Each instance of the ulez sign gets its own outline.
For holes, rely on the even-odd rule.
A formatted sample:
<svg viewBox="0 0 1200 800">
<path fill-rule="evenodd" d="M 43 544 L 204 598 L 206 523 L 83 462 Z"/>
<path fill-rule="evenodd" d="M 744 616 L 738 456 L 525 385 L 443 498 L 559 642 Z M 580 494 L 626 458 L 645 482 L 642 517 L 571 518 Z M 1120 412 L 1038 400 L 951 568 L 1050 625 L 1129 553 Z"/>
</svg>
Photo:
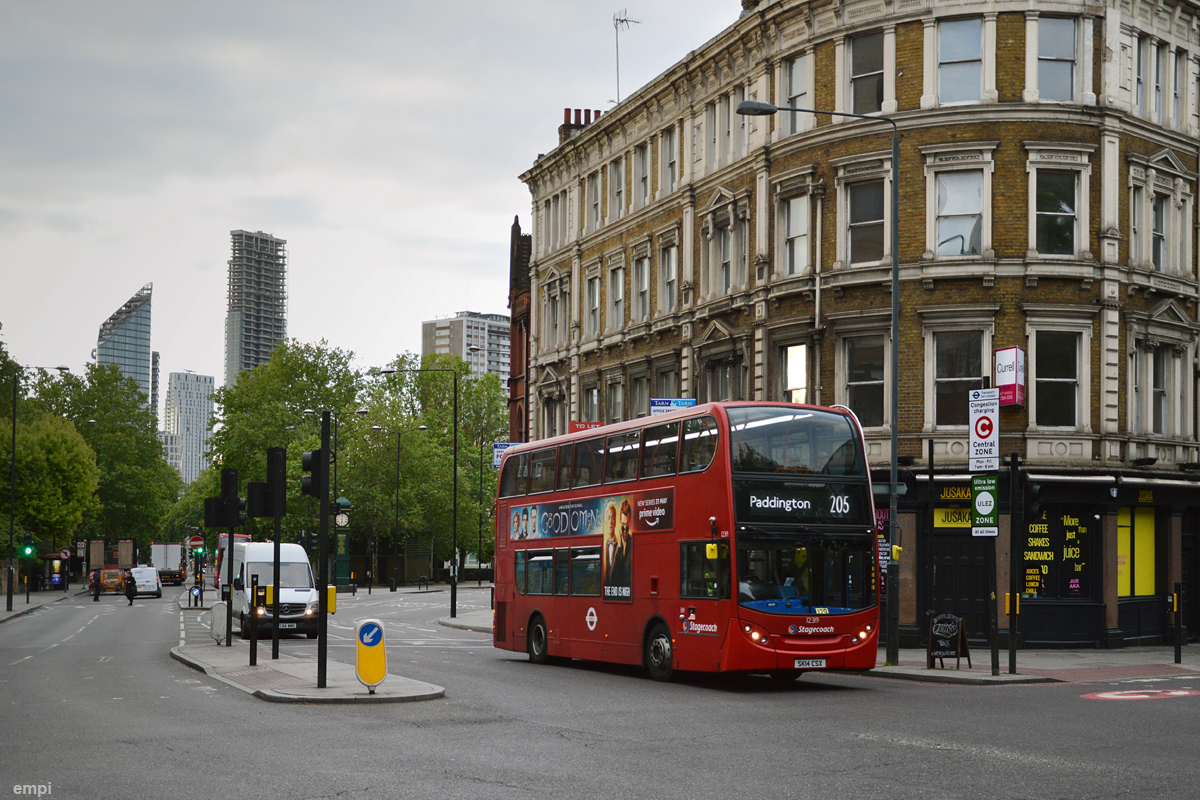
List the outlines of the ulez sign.
<svg viewBox="0 0 1200 800">
<path fill-rule="evenodd" d="M 998 477 L 994 474 L 972 476 L 972 489 L 971 524 L 973 536 L 998 536 Z"/>
</svg>

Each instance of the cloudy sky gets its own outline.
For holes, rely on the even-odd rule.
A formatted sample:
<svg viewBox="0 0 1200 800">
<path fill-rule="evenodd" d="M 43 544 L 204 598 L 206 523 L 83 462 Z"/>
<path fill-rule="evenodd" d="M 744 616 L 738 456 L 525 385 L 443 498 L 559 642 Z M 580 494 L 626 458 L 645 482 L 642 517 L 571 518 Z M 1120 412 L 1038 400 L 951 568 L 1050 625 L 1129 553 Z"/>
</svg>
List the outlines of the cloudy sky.
<svg viewBox="0 0 1200 800">
<path fill-rule="evenodd" d="M 21 364 L 78 368 L 89 359 L 101 323 L 147 282 L 153 282 L 153 348 L 160 351 L 162 372 L 190 370 L 222 378 L 229 230 L 263 230 L 288 241 L 289 336 L 305 341 L 323 339 L 356 353 L 360 367 L 381 364 L 399 352 L 420 350 L 420 321 L 464 311 L 507 313 L 508 235 L 514 214 L 530 229 L 530 195 L 517 176 L 554 145 L 563 107 L 609 109 L 616 98 L 614 11 L 640 21 L 620 33 L 621 94 L 624 98 L 735 21 L 739 0 L 641 0 L 623 6 L 584 0 L 310 0 L 179 3 L 159 0 L 0 0 L 0 338 Z"/>
</svg>

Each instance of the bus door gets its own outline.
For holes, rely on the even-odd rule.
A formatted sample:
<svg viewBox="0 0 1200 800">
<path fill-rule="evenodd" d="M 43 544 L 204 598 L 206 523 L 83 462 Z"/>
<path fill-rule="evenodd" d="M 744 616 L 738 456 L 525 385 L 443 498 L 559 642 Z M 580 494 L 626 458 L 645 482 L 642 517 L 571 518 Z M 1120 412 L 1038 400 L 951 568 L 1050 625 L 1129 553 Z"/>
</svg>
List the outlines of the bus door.
<svg viewBox="0 0 1200 800">
<path fill-rule="evenodd" d="M 679 619 L 672 624 L 676 647 L 675 659 L 680 669 L 716 669 L 720 656 L 721 646 L 733 618 L 728 602 L 731 598 L 730 547 L 728 541 L 699 540 L 680 542 Z"/>
<path fill-rule="evenodd" d="M 508 503 L 498 503 L 496 515 L 496 530 L 493 563 L 494 600 L 493 628 L 494 644 L 508 646 L 511 628 L 513 595 L 515 594 L 514 577 L 512 566 L 512 552 L 509 546 L 510 531 L 508 524 Z"/>
</svg>

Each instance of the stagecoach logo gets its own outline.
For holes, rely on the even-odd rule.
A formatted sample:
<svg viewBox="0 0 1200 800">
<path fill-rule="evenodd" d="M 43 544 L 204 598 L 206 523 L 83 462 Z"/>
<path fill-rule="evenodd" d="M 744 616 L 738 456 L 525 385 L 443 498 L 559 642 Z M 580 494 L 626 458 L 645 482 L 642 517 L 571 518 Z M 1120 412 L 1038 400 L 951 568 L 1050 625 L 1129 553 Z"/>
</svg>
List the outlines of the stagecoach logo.
<svg viewBox="0 0 1200 800">
<path fill-rule="evenodd" d="M 830 625 L 825 626 L 806 624 L 808 625 L 796 625 L 794 624 L 789 626 L 788 631 L 790 635 L 805 634 L 821 634 L 834 633 L 834 626 Z M 807 622 L 818 622 L 820 621 L 808 617 Z"/>
<path fill-rule="evenodd" d="M 684 619 L 682 625 L 684 633 L 701 634 L 708 634 L 715 635 L 718 631 L 716 623 L 700 623 L 693 620 Z"/>
</svg>

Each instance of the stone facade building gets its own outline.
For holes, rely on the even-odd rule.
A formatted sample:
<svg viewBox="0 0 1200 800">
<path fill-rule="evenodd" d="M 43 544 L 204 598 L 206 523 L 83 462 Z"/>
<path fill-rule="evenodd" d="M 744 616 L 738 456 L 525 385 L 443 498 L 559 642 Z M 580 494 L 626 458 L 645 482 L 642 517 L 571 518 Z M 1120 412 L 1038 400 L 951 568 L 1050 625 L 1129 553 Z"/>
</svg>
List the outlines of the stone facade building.
<svg viewBox="0 0 1200 800">
<path fill-rule="evenodd" d="M 964 528 L 968 392 L 991 384 L 996 350 L 1019 347 L 1026 363 L 1026 401 L 1000 410 L 1001 449 L 1019 456 L 1015 509 L 1001 470 L 1001 533 L 996 543 L 999 630 L 1006 636 L 1011 543 L 1022 602 L 1019 633 L 1027 643 L 1111 646 L 1162 640 L 1170 634 L 1165 596 L 1183 583 L 1187 622 L 1196 621 L 1200 578 L 1200 452 L 1197 445 L 1197 277 L 1195 200 L 1200 149 L 1200 4 L 1193 2 L 938 3 L 925 0 L 818 2 L 744 0 L 739 19 L 607 113 L 567 110 L 556 146 L 521 176 L 533 195 L 526 422 L 531 440 L 563 433 L 571 421 L 614 421 L 648 414 L 650 397 L 783 400 L 852 407 L 863 423 L 873 467 L 888 466 L 891 425 L 897 425 L 907 490 L 900 502 L 902 642 L 924 642 L 926 613 L 949 610 L 963 615 L 973 638 L 987 634 L 990 546 Z M 886 117 L 900 128 L 899 208 L 891 206 L 891 125 L 809 112 L 755 118 L 735 113 L 742 100 Z M 890 342 L 891 222 L 899 218 L 900 342 Z M 899 346 L 899 419 L 890 419 L 892 346 Z"/>
</svg>

